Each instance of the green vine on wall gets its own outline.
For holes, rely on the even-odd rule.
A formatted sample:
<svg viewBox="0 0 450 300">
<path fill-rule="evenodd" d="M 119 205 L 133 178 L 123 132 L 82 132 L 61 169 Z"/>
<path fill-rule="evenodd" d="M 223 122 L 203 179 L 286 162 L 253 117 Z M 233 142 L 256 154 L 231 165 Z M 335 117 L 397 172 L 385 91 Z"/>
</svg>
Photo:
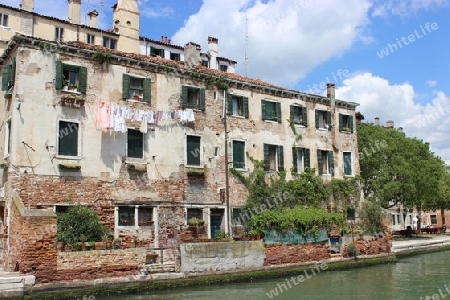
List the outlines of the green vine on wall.
<svg viewBox="0 0 450 300">
<path fill-rule="evenodd" d="M 108 52 L 104 52 L 98 50 L 91 54 L 91 58 L 96 61 L 100 63 L 107 62 L 109 62 L 112 58 L 112 54 Z"/>
<path fill-rule="evenodd" d="M 293 133 L 295 138 L 295 142 L 296 142 L 297 142 L 302 139 L 302 135 L 298 133 L 297 132 L 295 127 L 295 123 L 292 120 L 288 119 L 287 118 L 287 122 L 288 122 L 291 129 Z M 294 146 L 295 148 L 295 143 L 294 143 L 293 147 Z"/>
</svg>

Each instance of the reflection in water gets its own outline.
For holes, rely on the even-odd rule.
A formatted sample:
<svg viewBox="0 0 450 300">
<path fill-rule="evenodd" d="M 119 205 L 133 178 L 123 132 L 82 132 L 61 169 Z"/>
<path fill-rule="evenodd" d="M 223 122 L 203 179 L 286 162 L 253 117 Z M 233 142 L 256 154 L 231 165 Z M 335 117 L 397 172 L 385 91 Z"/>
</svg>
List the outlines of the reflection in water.
<svg viewBox="0 0 450 300">
<path fill-rule="evenodd" d="M 395 264 L 387 264 L 357 269 L 338 271 L 322 272 L 302 282 L 295 284 L 290 281 L 291 289 L 288 285 L 286 280 L 292 277 L 266 280 L 260 280 L 256 282 L 232 284 L 153 292 L 141 295 L 97 297 L 96 300 L 114 300 L 125 299 L 134 300 L 143 299 L 147 300 L 166 299 L 170 300 L 181 299 L 202 299 L 235 300 L 272 299 L 267 295 L 271 295 L 273 299 L 285 300 L 304 299 L 384 299 L 425 299 L 439 293 L 439 289 L 450 298 L 450 293 L 447 293 L 445 288 L 450 286 L 450 251 L 445 251 L 406 258 Z M 281 294 L 279 288 L 283 283 L 288 289 L 283 288 Z M 278 297 L 272 292 L 277 289 Z"/>
</svg>

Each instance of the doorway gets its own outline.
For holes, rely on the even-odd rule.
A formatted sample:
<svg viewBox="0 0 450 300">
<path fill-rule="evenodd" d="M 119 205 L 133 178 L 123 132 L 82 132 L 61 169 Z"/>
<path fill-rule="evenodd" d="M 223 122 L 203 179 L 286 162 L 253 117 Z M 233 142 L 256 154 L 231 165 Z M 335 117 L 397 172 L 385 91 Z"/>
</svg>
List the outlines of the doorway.
<svg viewBox="0 0 450 300">
<path fill-rule="evenodd" d="M 210 220 L 211 238 L 216 238 L 219 233 L 223 230 L 223 225 L 224 209 L 211 209 L 210 218 Z"/>
</svg>

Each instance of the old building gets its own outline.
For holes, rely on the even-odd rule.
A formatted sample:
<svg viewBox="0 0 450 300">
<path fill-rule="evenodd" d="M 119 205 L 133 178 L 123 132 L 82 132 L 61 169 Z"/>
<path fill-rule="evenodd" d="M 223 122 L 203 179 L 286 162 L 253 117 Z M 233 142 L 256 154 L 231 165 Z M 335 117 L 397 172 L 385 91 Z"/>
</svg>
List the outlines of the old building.
<svg viewBox="0 0 450 300">
<path fill-rule="evenodd" d="M 356 176 L 359 172 L 355 119 L 355 103 L 334 99 L 334 84 L 328 84 L 327 97 L 303 93 L 234 74 L 234 61 L 217 56 L 218 39 L 210 37 L 208 54 L 203 53 L 197 44 L 189 43 L 183 47 L 174 46 L 163 37 L 162 43 L 139 37 L 140 51 L 121 49 L 121 39 L 131 40 L 137 33 L 118 21 L 118 33 L 104 34 L 111 39 L 117 37 L 117 51 L 95 39 L 95 43 L 76 39 L 57 41 L 52 37 L 36 34 L 38 25 L 31 33 L 11 35 L 0 60 L 3 100 L 0 105 L 0 150 L 4 154 L 0 166 L 0 247 L 1 261 L 7 270 L 34 270 L 33 259 L 21 259 L 20 254 L 40 252 L 53 251 L 55 239 L 54 213 L 77 203 L 89 206 L 96 210 L 115 237 L 136 237 L 146 240 L 150 247 L 172 247 L 181 244 L 181 235 L 190 217 L 197 217 L 205 221 L 208 237 L 214 237 L 221 231 L 227 231 L 231 212 L 245 205 L 247 189 L 230 174 L 228 198 L 226 163 L 246 175 L 254 167 L 246 154 L 263 161 L 269 175 L 286 169 L 290 179 L 291 172 L 300 173 L 312 167 L 326 180 Z M 51 24 L 65 22 L 34 14 L 30 2 L 24 0 L 21 11 L 1 6 L 10 16 L 7 21 L 20 22 L 25 14 L 34 20 L 42 18 Z M 79 25 L 80 31 L 100 33 L 96 28 Z M 76 12 L 79 1 L 68 1 Z M 165 50 L 156 54 L 152 43 Z M 119 16 L 120 4 L 128 1 L 120 1 L 115 8 Z M 180 54 L 175 60 L 171 52 Z M 66 22 L 67 29 L 74 25 Z"/>
</svg>

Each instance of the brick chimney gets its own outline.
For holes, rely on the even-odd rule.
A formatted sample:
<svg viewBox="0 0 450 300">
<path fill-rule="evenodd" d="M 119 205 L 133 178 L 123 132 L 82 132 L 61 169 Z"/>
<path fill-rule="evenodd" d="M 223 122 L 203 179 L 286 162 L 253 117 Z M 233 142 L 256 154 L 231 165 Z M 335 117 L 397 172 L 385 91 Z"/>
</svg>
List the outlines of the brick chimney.
<svg viewBox="0 0 450 300">
<path fill-rule="evenodd" d="M 186 64 L 190 67 L 198 67 L 200 63 L 201 59 L 200 56 L 201 50 L 201 46 L 195 43 L 191 42 L 188 42 L 184 47 L 184 59 Z"/>
<path fill-rule="evenodd" d="M 94 11 L 93 11 L 89 13 L 88 14 L 88 15 L 90 18 L 89 26 L 92 28 L 97 28 L 97 18 L 99 14 L 95 9 Z"/>
<path fill-rule="evenodd" d="M 375 117 L 375 125 L 378 126 L 380 125 L 380 118 L 379 117 Z"/>
<path fill-rule="evenodd" d="M 213 69 L 218 69 L 217 57 L 218 55 L 218 39 L 214 37 L 208 37 L 208 53 L 210 57 L 210 68 Z"/>
<path fill-rule="evenodd" d="M 394 128 L 394 121 L 390 120 L 386 122 L 386 127 L 389 128 Z"/>
<path fill-rule="evenodd" d="M 69 22 L 73 23 L 74 24 L 80 24 L 81 14 L 81 0 L 68 0 L 69 6 L 69 13 L 68 18 Z"/>
<path fill-rule="evenodd" d="M 34 10 L 34 0 L 21 0 L 20 7 L 21 9 L 29 12 L 33 12 Z"/>
<path fill-rule="evenodd" d="M 335 84 L 333 83 L 327 83 L 327 98 L 334 99 L 335 99 Z"/>
</svg>

